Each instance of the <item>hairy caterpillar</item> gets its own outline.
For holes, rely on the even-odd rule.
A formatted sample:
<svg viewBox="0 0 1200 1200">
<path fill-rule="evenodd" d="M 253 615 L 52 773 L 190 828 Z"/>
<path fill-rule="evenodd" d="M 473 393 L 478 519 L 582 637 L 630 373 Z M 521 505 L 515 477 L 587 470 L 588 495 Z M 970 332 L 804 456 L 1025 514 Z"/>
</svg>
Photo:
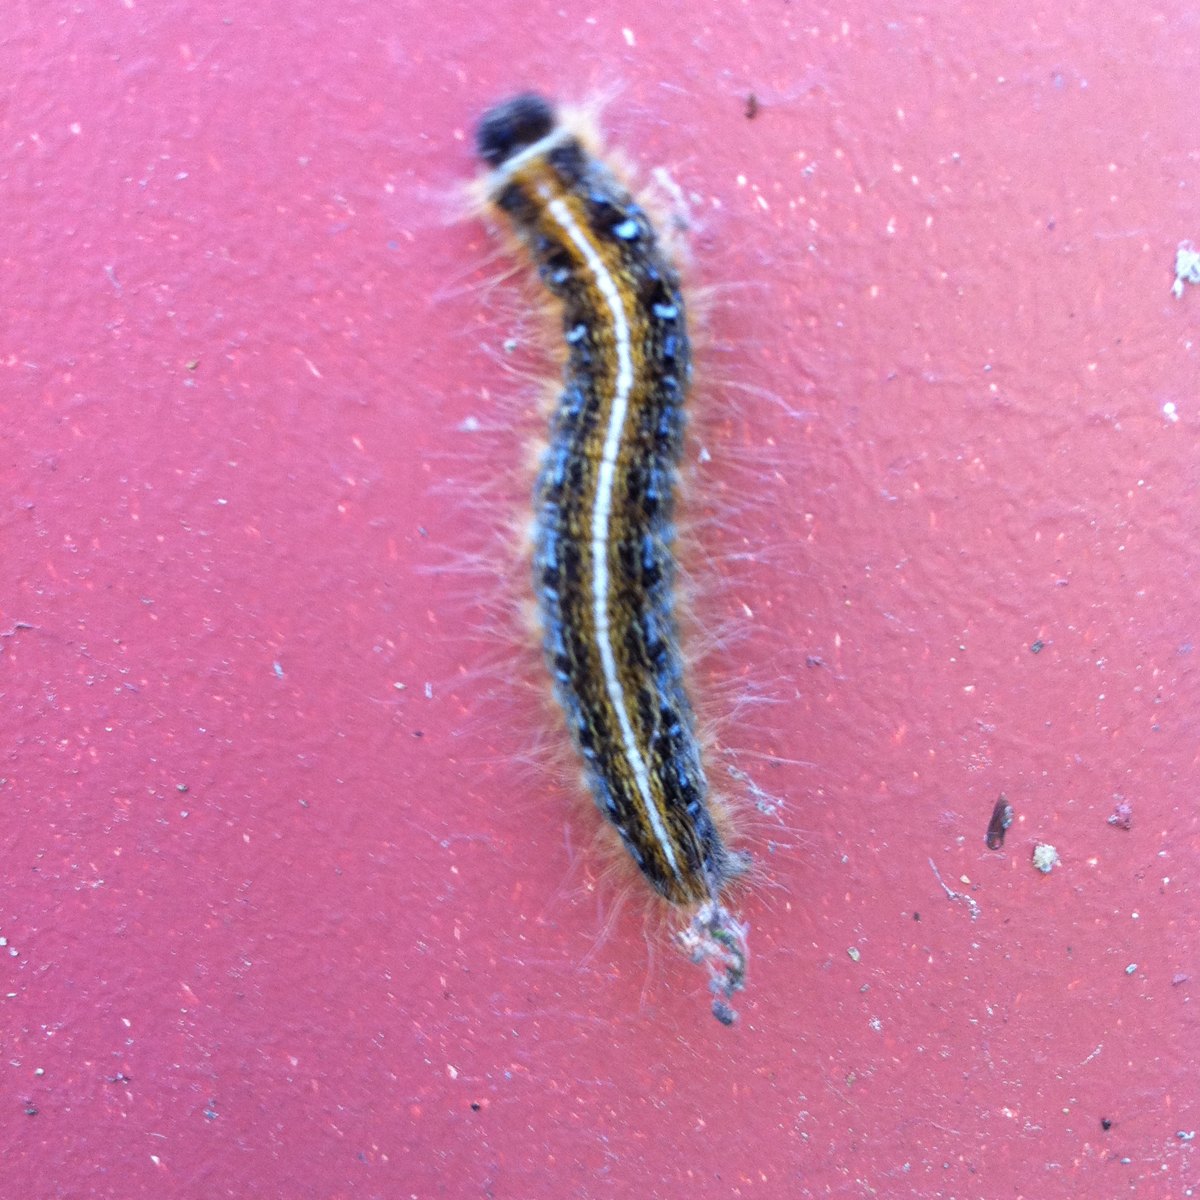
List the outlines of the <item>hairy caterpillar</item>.
<svg viewBox="0 0 1200 1200">
<path fill-rule="evenodd" d="M 691 919 L 676 937 L 693 958 L 708 967 L 717 1019 L 733 1022 L 728 999 L 745 985 L 746 929 L 722 903 L 726 888 L 746 867 L 746 856 L 730 850 L 709 791 L 679 649 L 674 596 L 674 498 L 692 364 L 680 280 L 645 213 L 609 169 L 540 95 L 521 94 L 486 112 L 477 129 L 477 151 L 491 170 L 485 181 L 487 200 L 508 220 L 561 310 L 566 349 L 563 383 L 534 494 L 534 574 L 546 656 L 570 732 L 582 758 L 595 800 L 653 890 Z"/>
</svg>

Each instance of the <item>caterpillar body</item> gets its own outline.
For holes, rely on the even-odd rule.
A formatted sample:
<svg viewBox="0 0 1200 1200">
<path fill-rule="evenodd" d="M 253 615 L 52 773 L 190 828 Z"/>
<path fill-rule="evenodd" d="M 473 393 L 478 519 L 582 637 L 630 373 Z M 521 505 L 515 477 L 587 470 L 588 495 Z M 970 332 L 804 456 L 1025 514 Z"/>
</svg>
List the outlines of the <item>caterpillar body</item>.
<svg viewBox="0 0 1200 1200">
<path fill-rule="evenodd" d="M 515 232 L 561 312 L 566 348 L 563 384 L 534 493 L 534 575 L 545 653 L 558 697 L 596 802 L 654 892 L 692 918 L 676 938 L 709 971 L 714 1015 L 727 1024 L 735 1018 L 727 1000 L 745 984 L 745 927 L 723 906 L 723 892 L 746 867 L 746 856 L 731 849 L 714 813 L 679 647 L 674 594 L 675 495 L 691 372 L 691 355 L 680 279 L 645 212 L 611 171 L 540 95 L 520 94 L 486 112 L 477 129 L 477 149 L 489 169 L 485 196 Z"/>
</svg>

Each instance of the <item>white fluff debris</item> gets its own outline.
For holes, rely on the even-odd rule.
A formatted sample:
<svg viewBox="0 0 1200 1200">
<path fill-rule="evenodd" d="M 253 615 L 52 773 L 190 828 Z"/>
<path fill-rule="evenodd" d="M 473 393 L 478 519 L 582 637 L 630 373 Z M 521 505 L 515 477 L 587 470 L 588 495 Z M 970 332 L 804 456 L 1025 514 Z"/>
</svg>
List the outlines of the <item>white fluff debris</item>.
<svg viewBox="0 0 1200 1200">
<path fill-rule="evenodd" d="M 1182 298 L 1185 282 L 1200 286 L 1200 253 L 1189 240 L 1179 244 L 1176 252 L 1175 269 L 1175 278 L 1172 288 L 1173 294 L 1178 298 Z"/>
</svg>

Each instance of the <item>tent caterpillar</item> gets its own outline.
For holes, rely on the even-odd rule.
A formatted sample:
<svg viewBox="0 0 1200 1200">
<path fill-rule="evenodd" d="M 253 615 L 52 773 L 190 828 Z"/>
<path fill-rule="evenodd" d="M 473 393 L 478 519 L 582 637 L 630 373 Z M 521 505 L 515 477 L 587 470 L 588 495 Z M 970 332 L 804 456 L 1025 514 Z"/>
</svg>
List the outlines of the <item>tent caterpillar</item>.
<svg viewBox="0 0 1200 1200">
<path fill-rule="evenodd" d="M 560 310 L 567 350 L 562 387 L 535 490 L 534 573 L 545 651 L 558 697 L 598 806 L 618 832 L 629 854 L 654 891 L 692 919 L 676 937 L 694 960 L 709 968 L 714 1014 L 726 1024 L 735 1018 L 727 1000 L 745 985 L 746 929 L 721 902 L 727 885 L 747 868 L 746 856 L 729 849 L 705 773 L 678 642 L 674 594 L 674 498 L 692 364 L 680 280 L 646 215 L 611 171 L 539 95 L 521 94 L 487 111 L 477 129 L 477 151 L 491 170 L 485 181 L 487 200 L 510 223 Z"/>
</svg>

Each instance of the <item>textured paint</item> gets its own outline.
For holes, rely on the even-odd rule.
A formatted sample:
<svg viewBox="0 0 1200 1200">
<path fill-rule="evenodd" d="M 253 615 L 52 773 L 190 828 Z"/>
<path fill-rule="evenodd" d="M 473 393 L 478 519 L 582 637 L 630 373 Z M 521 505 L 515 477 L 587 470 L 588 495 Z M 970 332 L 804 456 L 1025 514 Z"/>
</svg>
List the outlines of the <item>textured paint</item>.
<svg viewBox="0 0 1200 1200">
<path fill-rule="evenodd" d="M 1200 1185 L 1196 928 L 1200 925 L 1196 517 L 1200 291 L 1171 294 L 1177 245 L 1200 240 L 1194 123 L 1199 30 L 1191 4 L 885 6 L 526 4 L 515 10 L 270 0 L 253 7 L 45 2 L 10 12 L 0 53 L 4 458 L 0 793 L 6 887 L 0 905 L 0 1179 L 20 1196 L 643 1196 L 648 1178 L 662 1195 L 1181 1196 Z M 527 767 L 545 711 L 489 665 L 465 626 L 485 608 L 443 565 L 487 523 L 444 482 L 470 466 L 522 386 L 496 370 L 515 317 L 496 297 L 493 249 L 472 220 L 448 225 L 454 185 L 472 170 L 469 130 L 480 108 L 524 85 L 556 94 L 621 85 L 617 139 L 695 196 L 694 259 L 714 293 L 690 469 L 712 562 L 696 561 L 698 623 L 716 633 L 699 682 L 748 698 L 723 733 L 761 786 L 788 801 L 781 824 L 762 818 L 756 848 L 778 886 L 754 893 L 755 986 L 732 1032 L 706 1017 L 688 964 L 643 950 L 641 913 L 588 875 L 586 808 L 564 818 L 572 779 Z M 1015 810 L 1001 853 L 983 843 L 1000 792 Z M 1054 844 L 1062 861 L 1047 877 L 1030 866 L 1035 842 Z M 1131 809 L 1129 830 L 1106 823 L 1119 802 Z M 490 504 L 519 507 L 524 480 Z"/>
</svg>

